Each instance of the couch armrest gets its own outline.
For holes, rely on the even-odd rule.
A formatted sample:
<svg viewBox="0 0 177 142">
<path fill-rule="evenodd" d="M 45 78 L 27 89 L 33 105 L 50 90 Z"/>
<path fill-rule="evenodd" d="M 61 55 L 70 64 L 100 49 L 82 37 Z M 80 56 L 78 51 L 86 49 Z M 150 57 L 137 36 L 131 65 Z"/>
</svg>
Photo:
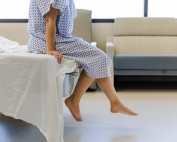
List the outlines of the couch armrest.
<svg viewBox="0 0 177 142">
<path fill-rule="evenodd" d="M 91 45 L 96 46 L 97 46 L 97 42 L 91 42 Z"/>
<path fill-rule="evenodd" d="M 113 60 L 115 52 L 114 54 L 114 44 L 111 42 L 106 42 L 106 52 L 109 56 L 111 58 L 112 62 L 110 70 L 111 74 L 111 78 L 114 85 L 114 62 L 113 61 L 115 60 Z"/>
</svg>

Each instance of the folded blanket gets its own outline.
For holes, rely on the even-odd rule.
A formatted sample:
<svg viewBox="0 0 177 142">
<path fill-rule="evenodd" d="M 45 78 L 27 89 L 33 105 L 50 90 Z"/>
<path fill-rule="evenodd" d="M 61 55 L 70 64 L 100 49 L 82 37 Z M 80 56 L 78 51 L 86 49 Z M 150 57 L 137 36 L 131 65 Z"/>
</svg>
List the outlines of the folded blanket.
<svg viewBox="0 0 177 142">
<path fill-rule="evenodd" d="M 15 42 L 0 36 L 0 53 L 25 53 L 26 52 L 27 54 L 28 50 L 28 49 L 26 45 L 21 45 L 17 42 Z"/>
</svg>

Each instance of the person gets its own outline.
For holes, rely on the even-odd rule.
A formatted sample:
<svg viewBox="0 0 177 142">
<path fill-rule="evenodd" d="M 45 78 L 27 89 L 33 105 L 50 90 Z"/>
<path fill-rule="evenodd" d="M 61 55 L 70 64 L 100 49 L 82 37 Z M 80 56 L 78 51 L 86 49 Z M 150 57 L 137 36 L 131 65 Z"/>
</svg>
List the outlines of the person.
<svg viewBox="0 0 177 142">
<path fill-rule="evenodd" d="M 40 54 L 48 54 L 57 58 L 59 64 L 61 62 L 63 57 L 73 60 L 77 61 L 83 68 L 74 91 L 72 95 L 65 100 L 65 104 L 69 109 L 74 118 L 78 121 L 82 121 L 79 105 L 81 98 L 85 92 L 92 83 L 94 79 L 103 91 L 109 100 L 111 105 L 110 110 L 113 113 L 121 113 L 130 115 L 134 116 L 139 115 L 123 105 L 123 103 L 119 99 L 115 90 L 112 82 L 110 76 L 110 72 L 111 60 L 108 55 L 98 48 L 94 46 L 80 38 L 72 35 L 73 21 L 77 14 L 73 0 L 31 0 L 30 3 L 29 13 L 28 30 L 30 37 L 28 44 L 28 48 L 30 53 L 36 52 Z"/>
</svg>

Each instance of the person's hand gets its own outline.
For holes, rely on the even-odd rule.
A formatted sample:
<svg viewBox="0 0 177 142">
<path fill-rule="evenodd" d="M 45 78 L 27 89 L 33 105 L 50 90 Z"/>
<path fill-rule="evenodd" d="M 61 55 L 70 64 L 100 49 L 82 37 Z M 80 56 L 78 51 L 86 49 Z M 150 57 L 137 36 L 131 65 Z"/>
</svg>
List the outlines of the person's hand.
<svg viewBox="0 0 177 142">
<path fill-rule="evenodd" d="M 60 64 L 62 60 L 63 56 L 60 52 L 56 51 L 47 51 L 47 54 L 55 57 L 55 59 L 56 57 L 59 64 Z"/>
</svg>

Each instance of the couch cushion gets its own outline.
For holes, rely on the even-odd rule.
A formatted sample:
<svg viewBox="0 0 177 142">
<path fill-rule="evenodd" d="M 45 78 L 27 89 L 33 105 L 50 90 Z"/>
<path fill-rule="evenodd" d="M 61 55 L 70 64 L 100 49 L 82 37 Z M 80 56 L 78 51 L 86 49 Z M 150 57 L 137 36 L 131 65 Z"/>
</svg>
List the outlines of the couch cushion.
<svg viewBox="0 0 177 142">
<path fill-rule="evenodd" d="M 113 37 L 113 43 L 115 47 L 115 54 L 174 54 L 176 53 L 177 55 L 177 36 L 115 36 L 117 37 Z"/>
<path fill-rule="evenodd" d="M 142 55 L 138 54 L 115 54 L 114 59 L 114 69 L 138 69 L 155 70 L 172 70 L 177 69 L 177 54 L 166 54 L 152 55 L 146 54 Z"/>
<path fill-rule="evenodd" d="M 177 70 L 114 70 L 114 75 L 118 75 L 122 76 L 126 75 L 124 76 L 177 76 Z"/>
<path fill-rule="evenodd" d="M 114 36 L 133 36 L 131 35 L 138 36 L 168 36 L 176 36 L 177 34 L 177 20 L 174 19 L 176 18 L 151 18 L 147 17 L 149 18 L 116 18 L 114 24 Z"/>
</svg>

